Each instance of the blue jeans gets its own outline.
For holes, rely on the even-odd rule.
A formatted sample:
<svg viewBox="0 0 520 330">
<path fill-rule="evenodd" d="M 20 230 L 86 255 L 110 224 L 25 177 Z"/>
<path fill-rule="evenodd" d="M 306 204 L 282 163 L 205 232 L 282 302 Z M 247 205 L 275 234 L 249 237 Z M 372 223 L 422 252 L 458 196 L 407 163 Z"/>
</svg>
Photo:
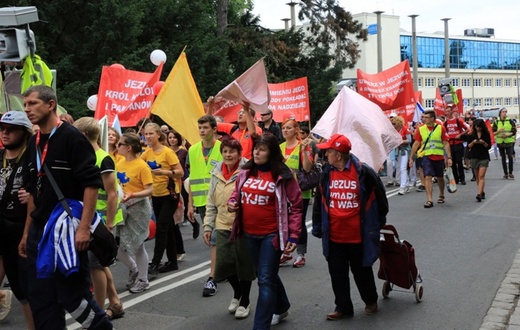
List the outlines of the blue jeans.
<svg viewBox="0 0 520 330">
<path fill-rule="evenodd" d="M 290 306 L 286 292 L 282 282 L 278 275 L 279 267 L 279 262 L 282 251 L 276 250 L 272 243 L 273 239 L 278 239 L 278 235 L 275 233 L 264 236 L 245 235 L 248 248 L 253 262 L 256 268 L 257 272 L 259 291 L 254 321 L 253 329 L 270 329 L 273 314 L 281 314 L 287 311 Z"/>
</svg>

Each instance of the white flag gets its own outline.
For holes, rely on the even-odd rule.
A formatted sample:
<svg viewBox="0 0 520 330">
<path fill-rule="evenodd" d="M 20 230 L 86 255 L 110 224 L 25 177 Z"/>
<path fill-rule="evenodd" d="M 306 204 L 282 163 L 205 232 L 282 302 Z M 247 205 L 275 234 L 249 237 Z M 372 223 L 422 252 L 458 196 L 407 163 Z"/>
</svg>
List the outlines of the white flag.
<svg viewBox="0 0 520 330">
<path fill-rule="evenodd" d="M 395 129 L 380 107 L 354 91 L 347 87 L 344 87 L 311 131 L 327 139 L 332 135 L 337 133 L 345 135 L 352 142 L 352 148 L 351 152 L 356 155 L 359 159 L 378 171 L 388 156 L 391 150 L 402 144 L 402 137 Z"/>
</svg>

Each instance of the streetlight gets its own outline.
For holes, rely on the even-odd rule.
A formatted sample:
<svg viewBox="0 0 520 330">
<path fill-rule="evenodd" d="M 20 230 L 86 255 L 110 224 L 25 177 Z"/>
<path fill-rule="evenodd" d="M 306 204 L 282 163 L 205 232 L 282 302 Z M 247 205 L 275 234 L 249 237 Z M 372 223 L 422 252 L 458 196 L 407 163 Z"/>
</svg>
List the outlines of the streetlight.
<svg viewBox="0 0 520 330">
<path fill-rule="evenodd" d="M 448 21 L 452 19 L 450 18 L 443 18 L 442 21 L 444 21 L 444 36 L 445 56 L 445 75 L 447 78 L 450 77 L 450 67 L 449 46 L 449 38 L 448 25 Z"/>
<path fill-rule="evenodd" d="M 519 121 L 520 119 L 520 88 L 519 73 L 518 66 L 520 59 L 519 57 L 516 62 L 516 77 L 517 95 L 517 103 L 519 110 Z"/>
<path fill-rule="evenodd" d="M 409 16 L 412 20 L 412 60 L 413 76 L 413 80 L 414 90 L 418 92 L 418 74 L 417 43 L 416 26 L 416 22 L 415 18 L 419 16 L 419 15 L 414 14 Z"/>
<path fill-rule="evenodd" d="M 377 11 L 373 12 L 377 15 L 377 56 L 378 72 L 382 72 L 383 70 L 382 57 L 382 47 L 381 18 L 381 14 L 385 12 L 383 11 Z"/>
<path fill-rule="evenodd" d="M 471 74 L 472 97 L 472 105 L 473 105 L 472 109 L 473 111 L 476 105 L 475 99 L 474 96 L 474 85 L 475 87 L 474 78 L 474 73 L 475 73 L 477 69 L 475 68 Z"/>
</svg>

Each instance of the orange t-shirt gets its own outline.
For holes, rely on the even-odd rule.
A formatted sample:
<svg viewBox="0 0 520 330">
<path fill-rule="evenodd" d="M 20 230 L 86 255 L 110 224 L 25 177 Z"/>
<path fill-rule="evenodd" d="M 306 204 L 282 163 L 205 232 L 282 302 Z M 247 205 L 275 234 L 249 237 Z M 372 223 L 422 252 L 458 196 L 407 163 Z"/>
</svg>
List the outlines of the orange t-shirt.
<svg viewBox="0 0 520 330">
<path fill-rule="evenodd" d="M 243 185 L 241 193 L 241 200 L 243 229 L 246 233 L 254 235 L 267 235 L 278 231 L 278 225 L 276 215 L 276 205 L 275 200 L 276 184 L 273 179 L 271 172 L 264 172 L 259 171 L 256 177 L 250 176 Z"/>
<path fill-rule="evenodd" d="M 329 183 L 330 191 L 329 215 L 330 229 L 330 240 L 336 243 L 361 243 L 361 225 L 360 210 L 361 208 L 360 193 L 357 170 L 353 164 L 341 171 L 333 169 L 330 173 L 330 179 Z"/>
<path fill-rule="evenodd" d="M 247 131 L 247 128 L 243 130 L 238 127 L 232 134 L 231 132 L 235 126 L 235 124 L 227 123 L 217 123 L 217 130 L 227 134 L 239 141 L 242 147 L 242 156 L 248 160 L 252 158 L 253 142 L 251 135 L 251 133 Z M 256 126 L 255 125 L 256 132 L 259 136 L 262 135 L 262 129 Z"/>
</svg>

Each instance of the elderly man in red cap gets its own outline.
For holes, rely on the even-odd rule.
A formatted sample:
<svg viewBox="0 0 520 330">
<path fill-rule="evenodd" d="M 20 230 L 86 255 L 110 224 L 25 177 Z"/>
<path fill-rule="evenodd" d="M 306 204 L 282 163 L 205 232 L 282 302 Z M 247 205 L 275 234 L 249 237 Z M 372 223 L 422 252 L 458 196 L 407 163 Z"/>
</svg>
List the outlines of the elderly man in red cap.
<svg viewBox="0 0 520 330">
<path fill-rule="evenodd" d="M 373 263 L 378 259 L 380 251 L 380 229 L 386 222 L 386 215 L 388 211 L 388 203 L 383 184 L 374 170 L 350 153 L 351 143 L 348 138 L 340 134 L 334 134 L 327 142 L 316 145 L 320 149 L 325 150 L 328 163 L 324 165 L 320 183 L 316 191 L 312 220 L 313 222 L 312 235 L 322 239 L 323 253 L 328 263 L 328 267 L 335 299 L 336 310 L 326 315 L 327 320 L 336 320 L 353 316 L 354 310 L 350 294 L 349 267 L 353 274 L 355 282 L 365 306 L 365 314 L 373 314 L 378 311 L 377 294 L 372 267 Z"/>
</svg>

